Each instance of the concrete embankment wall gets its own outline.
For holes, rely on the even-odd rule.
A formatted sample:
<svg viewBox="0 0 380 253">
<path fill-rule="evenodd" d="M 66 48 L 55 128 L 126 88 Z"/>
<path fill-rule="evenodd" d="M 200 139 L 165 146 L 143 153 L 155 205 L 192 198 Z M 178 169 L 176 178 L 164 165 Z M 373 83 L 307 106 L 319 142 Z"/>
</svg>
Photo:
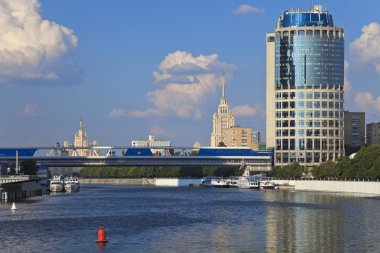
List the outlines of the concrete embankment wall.
<svg viewBox="0 0 380 253">
<path fill-rule="evenodd" d="M 143 178 L 145 179 L 80 179 L 80 183 L 83 184 L 103 184 L 126 185 L 132 185 L 155 186 L 165 186 L 170 187 L 189 186 L 189 184 L 197 184 L 201 183 L 201 179 L 189 179 L 167 178 L 159 178 L 149 179 Z"/>
<path fill-rule="evenodd" d="M 158 178 L 157 177 L 155 186 L 166 186 L 177 187 L 188 186 L 191 184 L 199 184 L 201 183 L 201 179 L 180 179 L 176 178 L 172 179 Z"/>
<path fill-rule="evenodd" d="M 281 187 L 281 186 L 286 187 L 294 187 L 295 185 L 295 181 L 297 180 L 272 180 L 273 182 Z"/>
<path fill-rule="evenodd" d="M 139 179 L 93 179 L 83 179 L 83 178 L 79 180 L 81 184 L 97 184 L 124 185 L 145 185 L 150 186 L 148 185 L 154 186 L 155 184 L 156 179 L 145 179 L 147 178 Z"/>
<path fill-rule="evenodd" d="M 336 192 L 356 193 L 373 194 L 380 194 L 380 182 L 360 181 L 330 181 L 308 180 L 295 180 L 295 190 L 321 191 Z"/>
<path fill-rule="evenodd" d="M 45 190 L 46 186 L 44 188 L 41 184 L 39 180 L 34 180 L 32 181 L 19 182 L 5 183 L 1 184 L 0 192 L 1 200 L 6 200 L 11 201 L 38 196 L 43 196 L 41 195 L 45 194 Z"/>
</svg>

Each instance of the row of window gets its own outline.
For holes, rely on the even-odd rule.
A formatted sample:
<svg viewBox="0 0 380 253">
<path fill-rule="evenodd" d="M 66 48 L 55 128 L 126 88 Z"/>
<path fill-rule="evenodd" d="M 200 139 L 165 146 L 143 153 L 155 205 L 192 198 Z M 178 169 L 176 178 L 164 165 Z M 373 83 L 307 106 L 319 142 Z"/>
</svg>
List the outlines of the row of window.
<svg viewBox="0 0 380 253">
<path fill-rule="evenodd" d="M 331 102 L 324 101 L 320 102 L 320 101 L 293 101 L 289 102 L 276 102 L 276 109 L 285 109 L 292 108 L 290 109 L 301 108 L 306 108 L 310 109 L 314 108 L 319 109 L 319 108 L 326 109 L 342 109 L 343 111 L 343 102 L 335 102 L 329 101 Z"/>
<path fill-rule="evenodd" d="M 306 137 L 304 136 L 313 137 L 311 136 L 318 137 L 339 137 L 343 138 L 344 136 L 344 132 L 342 131 L 330 129 L 331 130 L 323 129 L 284 129 L 282 130 L 276 130 L 276 137 L 295 137 L 293 136 L 302 137 Z"/>
<path fill-rule="evenodd" d="M 343 119 L 343 111 L 321 111 L 317 110 L 313 111 L 310 110 L 306 111 L 299 110 L 295 111 L 276 111 L 276 117 L 277 119 L 284 118 L 282 119 L 297 118 L 320 118 L 327 119 L 325 118 L 336 119 Z"/>
<path fill-rule="evenodd" d="M 324 99 L 328 99 L 333 100 L 334 98 L 337 100 L 342 100 L 344 99 L 344 95 L 343 93 L 335 92 L 319 92 L 313 91 L 315 92 L 309 91 L 306 91 L 302 92 L 276 92 L 275 97 L 277 100 L 282 98 L 283 99 L 318 99 L 316 100 Z"/>
<path fill-rule="evenodd" d="M 318 127 L 327 128 L 327 127 L 331 128 L 335 127 L 336 128 L 343 128 L 344 124 L 344 120 L 305 120 L 301 119 L 303 120 L 276 120 L 276 128 L 287 127 Z"/>
<path fill-rule="evenodd" d="M 276 139 L 276 150 L 286 151 L 291 150 L 325 150 L 325 151 L 330 150 L 330 151 L 337 150 L 343 150 L 343 141 L 338 139 L 327 139 Z"/>
<path fill-rule="evenodd" d="M 276 36 L 279 37 L 288 37 L 289 35 L 292 36 L 302 36 L 306 35 L 307 36 L 319 36 L 327 38 L 328 37 L 337 37 L 341 36 L 343 38 L 344 33 L 339 31 L 340 30 L 330 31 L 324 29 L 320 30 L 316 29 L 311 30 L 305 29 L 307 30 L 300 30 L 282 31 L 284 32 L 278 31 L 276 32 Z"/>
</svg>

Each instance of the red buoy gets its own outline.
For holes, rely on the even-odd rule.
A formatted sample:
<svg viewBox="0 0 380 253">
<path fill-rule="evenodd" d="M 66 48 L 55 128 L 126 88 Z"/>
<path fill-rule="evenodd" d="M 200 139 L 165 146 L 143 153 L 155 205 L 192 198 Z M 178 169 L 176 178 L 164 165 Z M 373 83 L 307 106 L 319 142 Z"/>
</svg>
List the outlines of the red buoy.
<svg viewBox="0 0 380 253">
<path fill-rule="evenodd" d="M 108 240 L 106 240 L 106 232 L 104 228 L 105 227 L 100 227 L 98 230 L 98 236 L 97 240 L 94 241 L 97 243 L 108 243 Z"/>
</svg>

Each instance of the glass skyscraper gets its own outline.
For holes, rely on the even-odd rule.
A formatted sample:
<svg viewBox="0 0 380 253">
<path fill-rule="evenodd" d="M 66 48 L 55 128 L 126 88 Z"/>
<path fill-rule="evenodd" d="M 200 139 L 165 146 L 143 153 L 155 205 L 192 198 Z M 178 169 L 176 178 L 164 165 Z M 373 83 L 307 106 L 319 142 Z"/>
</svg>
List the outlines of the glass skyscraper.
<svg viewBox="0 0 380 253">
<path fill-rule="evenodd" d="M 280 165 L 296 162 L 307 165 L 312 165 L 331 160 L 337 160 L 344 152 L 344 112 L 343 108 L 344 94 L 343 88 L 344 82 L 344 28 L 334 26 L 331 14 L 323 9 L 319 4 L 307 11 L 293 10 L 286 11 L 279 19 L 274 33 L 268 33 L 266 37 L 267 52 L 266 115 L 267 147 L 275 147 L 275 164 Z"/>
</svg>

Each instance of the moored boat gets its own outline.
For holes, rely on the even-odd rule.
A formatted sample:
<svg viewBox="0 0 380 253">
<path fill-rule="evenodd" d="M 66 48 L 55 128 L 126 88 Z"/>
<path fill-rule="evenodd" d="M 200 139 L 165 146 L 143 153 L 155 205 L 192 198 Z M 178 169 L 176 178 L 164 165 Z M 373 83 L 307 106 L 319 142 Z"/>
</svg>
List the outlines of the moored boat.
<svg viewBox="0 0 380 253">
<path fill-rule="evenodd" d="M 220 177 L 213 177 L 207 176 L 202 179 L 202 183 L 201 183 L 203 187 L 214 188 L 228 188 L 230 185 L 228 181 Z"/>
<path fill-rule="evenodd" d="M 257 180 L 255 180 L 249 177 L 239 177 L 236 182 L 236 188 L 243 189 L 259 189 L 259 181 Z"/>
<path fill-rule="evenodd" d="M 64 187 L 66 192 L 75 192 L 79 191 L 80 187 L 80 184 L 78 179 L 76 178 L 70 177 L 65 179 L 65 187 Z"/>
<path fill-rule="evenodd" d="M 222 178 L 212 178 L 211 180 L 211 184 L 213 188 L 229 188 L 229 182 L 228 182 Z"/>
<path fill-rule="evenodd" d="M 53 179 L 50 179 L 50 192 L 62 192 L 64 189 L 63 182 L 60 176 L 54 176 Z"/>
<path fill-rule="evenodd" d="M 268 178 L 263 177 L 259 182 L 260 189 L 278 189 L 278 186 L 272 181 Z"/>
</svg>

